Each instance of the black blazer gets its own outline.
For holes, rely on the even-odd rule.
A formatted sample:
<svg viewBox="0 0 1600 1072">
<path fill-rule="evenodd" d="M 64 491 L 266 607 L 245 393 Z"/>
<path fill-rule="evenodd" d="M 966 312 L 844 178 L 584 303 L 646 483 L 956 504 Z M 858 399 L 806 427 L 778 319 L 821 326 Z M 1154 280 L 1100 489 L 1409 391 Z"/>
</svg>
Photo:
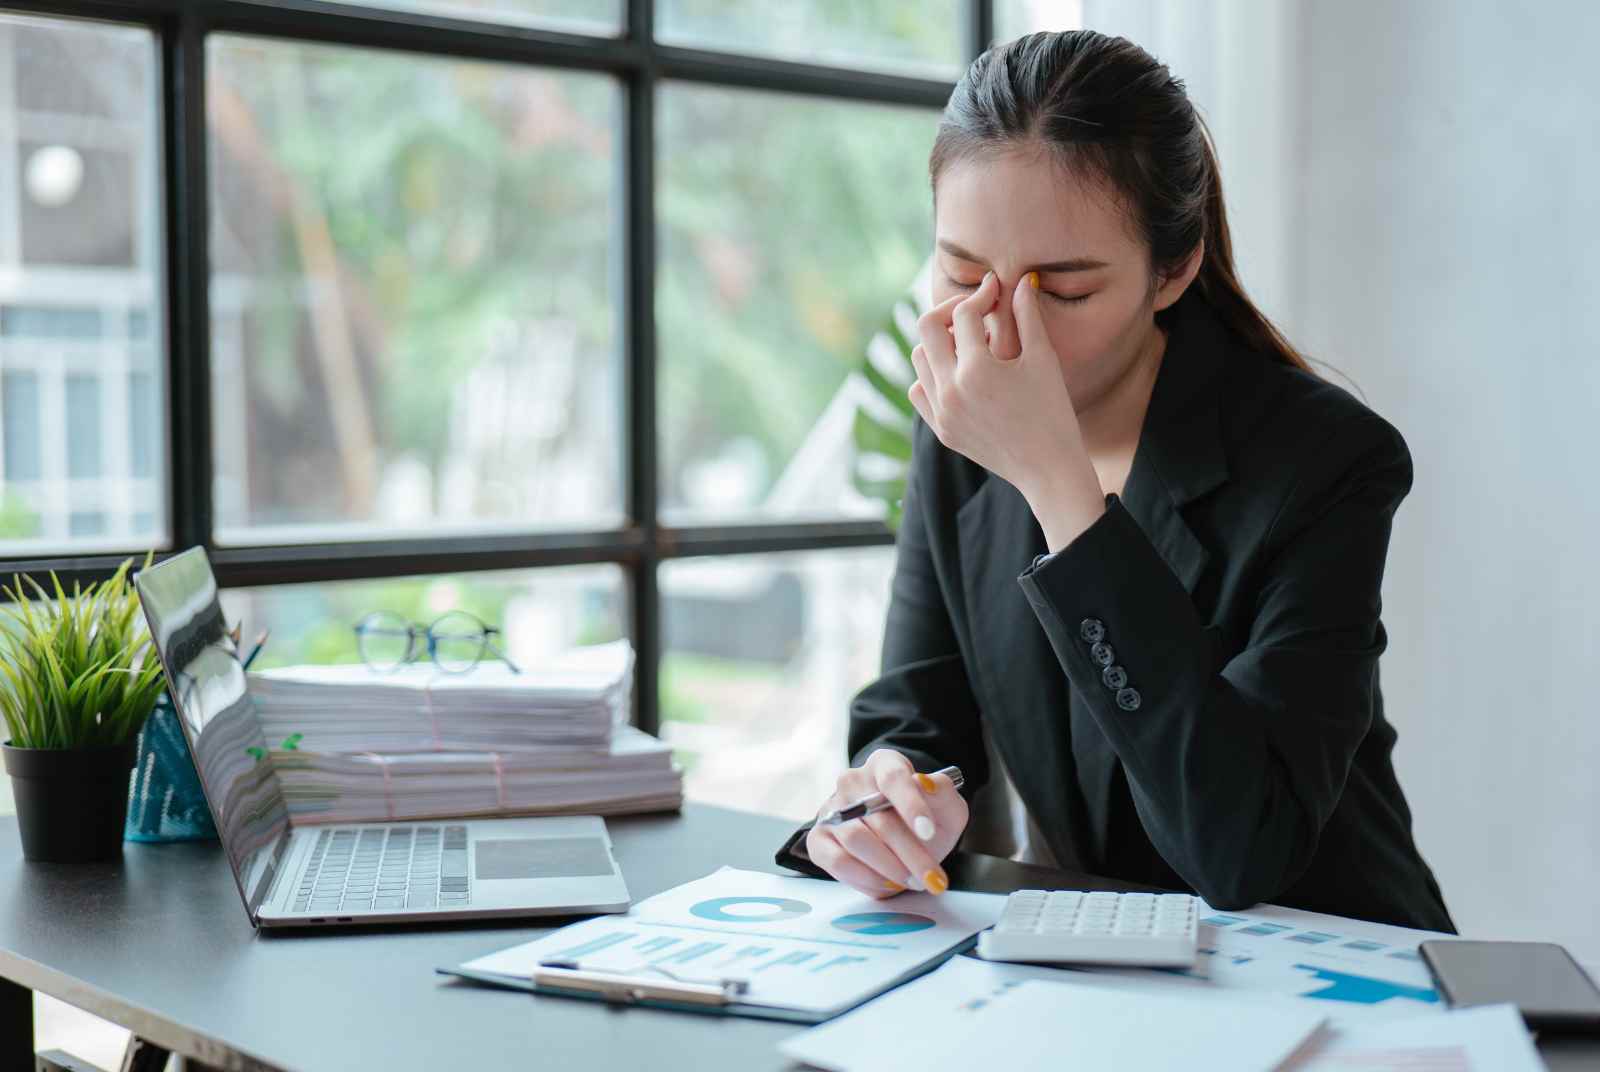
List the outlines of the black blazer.
<svg viewBox="0 0 1600 1072">
<path fill-rule="evenodd" d="M 1410 453 L 1397 430 L 1342 388 L 1246 348 L 1192 286 L 1171 311 L 1167 347 L 1123 494 L 1107 496 L 1107 512 L 1059 554 L 1038 563 L 1045 537 L 1016 488 L 946 447 L 918 420 L 879 677 L 851 701 L 851 764 L 884 746 L 903 751 L 920 771 L 959 764 L 969 799 L 990 777 L 979 724 L 986 724 L 1016 788 L 1063 867 L 1198 893 L 1221 910 L 1268 902 L 1410 926 L 1455 931 L 1437 883 L 1413 842 L 1410 813 L 1390 760 L 1397 733 L 1384 715 L 1377 662 L 1388 641 L 1380 617 L 1380 590 L 1393 514 L 1413 483 Z M 824 876 L 804 855 L 806 824 L 778 850 L 779 864 Z"/>
</svg>

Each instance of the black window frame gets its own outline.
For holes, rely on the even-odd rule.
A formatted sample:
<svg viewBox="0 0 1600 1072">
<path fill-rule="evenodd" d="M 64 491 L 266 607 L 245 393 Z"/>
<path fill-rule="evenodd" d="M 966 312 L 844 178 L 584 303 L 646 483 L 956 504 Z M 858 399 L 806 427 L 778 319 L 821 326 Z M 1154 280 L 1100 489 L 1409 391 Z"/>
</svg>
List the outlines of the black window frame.
<svg viewBox="0 0 1600 1072">
<path fill-rule="evenodd" d="M 658 678 L 662 647 L 658 566 L 674 558 L 823 550 L 893 544 L 893 533 L 877 521 L 826 521 L 670 526 L 660 522 L 657 482 L 654 104 L 661 81 L 787 93 L 805 98 L 942 109 L 955 83 L 854 68 L 816 65 L 729 51 L 659 44 L 654 35 L 654 0 L 625 0 L 620 36 L 591 36 L 520 25 L 314 0 L 0 0 L 0 12 L 103 20 L 150 29 L 158 43 L 168 434 L 167 468 L 169 545 L 158 554 L 204 545 L 222 586 L 235 587 L 589 564 L 619 564 L 628 582 L 628 632 L 637 651 L 635 721 L 649 733 L 659 730 Z M 335 541 L 288 545 L 216 545 L 214 527 L 211 397 L 205 43 L 216 32 L 611 74 L 623 89 L 620 173 L 623 291 L 617 313 L 625 386 L 625 517 L 622 527 L 602 530 Z M 129 552 L 0 559 L 0 573 L 41 579 L 53 570 L 68 584 L 107 577 Z M 964 0 L 964 62 L 974 60 L 994 38 L 994 0 Z"/>
</svg>

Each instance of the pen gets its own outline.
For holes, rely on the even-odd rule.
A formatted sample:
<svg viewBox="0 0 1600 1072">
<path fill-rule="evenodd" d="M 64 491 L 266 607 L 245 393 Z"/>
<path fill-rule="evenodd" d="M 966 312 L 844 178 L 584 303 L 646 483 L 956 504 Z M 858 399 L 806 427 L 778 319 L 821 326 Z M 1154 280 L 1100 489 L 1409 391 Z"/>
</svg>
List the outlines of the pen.
<svg viewBox="0 0 1600 1072">
<path fill-rule="evenodd" d="M 818 825 L 838 825 L 882 810 L 892 806 L 882 792 L 876 792 L 845 807 L 826 814 L 817 820 Z M 932 773 L 947 775 L 958 790 L 964 783 L 964 776 L 959 767 L 952 765 Z"/>
<path fill-rule="evenodd" d="M 263 630 L 259 635 L 254 646 L 248 655 L 244 660 L 242 665 L 243 669 L 248 670 L 258 654 L 262 650 L 271 630 Z"/>
</svg>

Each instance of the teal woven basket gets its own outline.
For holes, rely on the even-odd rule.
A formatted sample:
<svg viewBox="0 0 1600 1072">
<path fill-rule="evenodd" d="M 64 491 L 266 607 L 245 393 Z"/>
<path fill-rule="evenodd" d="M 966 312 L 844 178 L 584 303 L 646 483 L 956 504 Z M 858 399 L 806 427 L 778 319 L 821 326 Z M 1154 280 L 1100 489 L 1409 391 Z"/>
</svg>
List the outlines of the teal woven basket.
<svg viewBox="0 0 1600 1072">
<path fill-rule="evenodd" d="M 125 840 L 139 842 L 166 842 L 217 839 L 217 832 L 186 740 L 168 695 L 163 692 L 139 736 L 135 766 L 131 776 Z"/>
</svg>

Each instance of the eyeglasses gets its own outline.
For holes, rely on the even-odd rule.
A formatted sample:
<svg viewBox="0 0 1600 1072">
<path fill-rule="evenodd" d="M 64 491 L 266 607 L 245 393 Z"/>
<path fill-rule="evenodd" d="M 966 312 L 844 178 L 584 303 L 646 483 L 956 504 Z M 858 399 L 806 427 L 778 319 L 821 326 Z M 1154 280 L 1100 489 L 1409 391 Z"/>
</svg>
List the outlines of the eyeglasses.
<svg viewBox="0 0 1600 1072">
<path fill-rule="evenodd" d="M 395 612 L 380 611 L 369 614 L 354 626 L 361 657 L 368 666 L 379 671 L 391 671 L 420 658 L 423 650 L 418 641 L 426 639 L 425 651 L 439 669 L 448 673 L 462 673 L 470 670 L 488 653 L 504 661 L 514 674 L 521 671 L 496 645 L 494 639 L 502 631 L 486 624 L 467 611 L 449 611 L 427 626 L 410 622 Z"/>
</svg>

